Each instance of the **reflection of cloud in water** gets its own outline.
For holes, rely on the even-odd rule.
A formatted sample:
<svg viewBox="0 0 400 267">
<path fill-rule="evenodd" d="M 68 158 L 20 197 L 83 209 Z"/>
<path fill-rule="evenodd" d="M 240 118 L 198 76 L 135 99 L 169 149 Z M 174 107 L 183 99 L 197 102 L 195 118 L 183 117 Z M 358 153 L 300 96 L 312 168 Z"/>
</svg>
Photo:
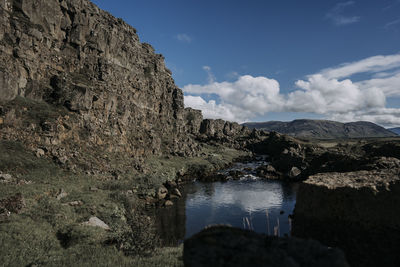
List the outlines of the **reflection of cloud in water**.
<svg viewBox="0 0 400 267">
<path fill-rule="evenodd" d="M 236 181 L 225 183 L 217 183 L 205 185 L 200 185 L 196 194 L 189 196 L 187 204 L 189 206 L 209 206 L 213 209 L 216 209 L 229 206 L 236 206 L 246 211 L 261 211 L 282 206 L 283 200 L 283 192 L 281 184 L 277 183 L 265 183 L 261 181 L 257 181 L 241 183 Z"/>
</svg>

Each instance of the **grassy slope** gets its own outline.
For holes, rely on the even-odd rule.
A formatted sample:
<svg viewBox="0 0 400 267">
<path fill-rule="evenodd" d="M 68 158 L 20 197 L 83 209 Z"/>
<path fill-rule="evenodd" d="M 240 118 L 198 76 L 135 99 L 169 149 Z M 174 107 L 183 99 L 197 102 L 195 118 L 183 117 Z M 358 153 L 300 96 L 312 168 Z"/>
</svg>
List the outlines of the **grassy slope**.
<svg viewBox="0 0 400 267">
<path fill-rule="evenodd" d="M 168 158 L 152 158 L 148 160 L 150 172 L 146 175 L 120 180 L 104 180 L 91 176 L 67 173 L 49 159 L 37 157 L 18 143 L 0 140 L 0 172 L 11 174 L 15 179 L 10 183 L 0 183 L 0 200 L 20 192 L 25 199 L 26 207 L 18 214 L 12 214 L 6 221 L 0 222 L 0 243 L 2 247 L 0 254 L 1 265 L 10 266 L 46 265 L 51 266 L 108 266 L 113 265 L 122 266 L 126 265 L 141 266 L 182 266 L 181 256 L 183 248 L 158 248 L 149 257 L 129 256 L 116 248 L 118 246 L 135 250 L 136 246 L 147 245 L 153 238 L 141 223 L 132 228 L 132 222 L 138 218 L 142 219 L 147 216 L 139 213 L 140 201 L 136 194 L 127 194 L 127 190 L 152 194 L 157 185 L 168 179 L 175 179 L 177 171 L 199 167 L 214 169 L 228 163 L 243 153 L 231 149 L 211 147 L 204 147 L 204 156 L 200 158 L 183 159 L 178 157 Z M 90 216 L 97 216 L 111 227 L 111 232 L 96 227 L 82 226 L 81 222 L 87 221 Z M 69 194 L 64 199 L 56 200 L 61 188 Z M 83 204 L 79 206 L 71 206 L 66 203 L 80 200 Z M 28 184 L 16 184 L 23 180 L 33 182 Z M 91 187 L 98 187 L 97 191 L 90 190 Z"/>
</svg>

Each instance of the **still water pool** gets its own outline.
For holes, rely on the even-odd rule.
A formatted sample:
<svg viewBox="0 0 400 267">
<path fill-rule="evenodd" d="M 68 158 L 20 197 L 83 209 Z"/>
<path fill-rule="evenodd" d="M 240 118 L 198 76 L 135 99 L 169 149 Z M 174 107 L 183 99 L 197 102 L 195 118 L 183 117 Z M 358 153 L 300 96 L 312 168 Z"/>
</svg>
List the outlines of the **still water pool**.
<svg viewBox="0 0 400 267">
<path fill-rule="evenodd" d="M 183 197 L 176 202 L 174 206 L 158 210 L 158 223 L 157 227 L 160 234 L 165 243 L 171 245 L 180 243 L 185 239 L 200 231 L 205 227 L 209 225 L 222 224 L 227 224 L 236 227 L 251 229 L 257 232 L 283 236 L 290 235 L 291 224 L 289 216 L 293 212 L 296 200 L 297 184 L 274 180 L 266 180 L 256 177 L 248 167 L 241 166 L 249 171 L 241 176 L 239 180 L 230 180 L 226 182 L 216 182 L 210 183 L 196 182 L 186 185 L 181 189 Z"/>
</svg>

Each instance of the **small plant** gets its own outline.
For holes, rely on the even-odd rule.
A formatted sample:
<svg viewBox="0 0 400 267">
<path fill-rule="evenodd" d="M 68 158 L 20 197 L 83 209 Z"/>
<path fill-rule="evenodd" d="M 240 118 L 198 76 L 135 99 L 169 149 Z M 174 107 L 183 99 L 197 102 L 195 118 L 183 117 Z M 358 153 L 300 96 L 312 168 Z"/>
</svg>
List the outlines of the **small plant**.
<svg viewBox="0 0 400 267">
<path fill-rule="evenodd" d="M 270 235 L 270 229 L 269 218 L 269 214 L 267 208 L 266 210 L 265 213 L 266 211 L 267 226 L 267 235 Z"/>
<path fill-rule="evenodd" d="M 122 251 L 127 255 L 133 256 L 136 255 L 146 255 L 150 254 L 160 245 L 160 241 L 154 230 L 154 228 L 150 221 L 146 220 L 144 216 L 134 216 L 129 222 L 129 227 L 120 231 L 116 231 L 111 239 L 106 243 L 111 244 L 115 244 L 118 249 Z"/>
<path fill-rule="evenodd" d="M 279 218 L 277 218 L 277 224 L 274 228 L 274 236 L 275 236 L 279 237 L 280 235 L 280 225 Z"/>
<path fill-rule="evenodd" d="M 243 225 L 244 229 L 253 230 L 254 232 L 254 227 L 252 223 L 251 219 L 250 217 L 250 221 L 248 217 L 243 217 Z"/>
<path fill-rule="evenodd" d="M 253 230 L 254 232 L 254 226 L 252 220 L 252 215 L 250 210 L 249 213 L 249 217 L 243 217 L 243 225 L 244 229 Z"/>
</svg>

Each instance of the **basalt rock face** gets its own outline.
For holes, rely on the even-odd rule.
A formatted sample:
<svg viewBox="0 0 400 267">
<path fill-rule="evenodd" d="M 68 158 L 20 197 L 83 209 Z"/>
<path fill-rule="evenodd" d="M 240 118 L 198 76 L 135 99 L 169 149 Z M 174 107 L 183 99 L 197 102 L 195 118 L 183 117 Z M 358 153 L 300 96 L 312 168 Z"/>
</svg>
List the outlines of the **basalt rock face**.
<svg viewBox="0 0 400 267">
<path fill-rule="evenodd" d="M 188 108 L 186 108 L 184 112 L 184 118 L 186 122 L 186 132 L 191 136 L 201 143 L 217 144 L 240 149 L 245 149 L 256 150 L 252 145 L 258 143 L 268 135 L 266 132 L 257 130 L 252 130 L 235 122 L 231 122 L 218 119 L 203 119 L 201 111 Z"/>
<path fill-rule="evenodd" d="M 246 127 L 234 122 L 230 122 L 219 119 L 214 120 L 210 119 L 205 119 L 201 122 L 197 137 L 197 138 L 203 142 L 217 143 L 237 148 L 243 148 L 247 146 L 246 140 L 250 138 L 254 140 L 256 139 L 250 135 L 251 131 Z"/>
<path fill-rule="evenodd" d="M 3 0 L 0 4 L 0 126 L 4 139 L 20 139 L 33 149 L 41 147 L 58 157 L 72 155 L 77 147 L 99 148 L 103 151 L 128 153 L 137 160 L 147 155 L 158 155 L 162 152 L 185 155 L 194 155 L 197 150 L 197 145 L 187 133 L 186 121 L 193 113 L 196 118 L 202 115 L 192 111 L 185 111 L 183 103 L 183 93 L 174 83 L 169 70 L 165 67 L 163 56 L 155 53 L 153 48 L 148 44 L 140 42 L 136 30 L 122 21 L 101 10 L 88 0 Z M 56 107 L 64 112 L 55 111 L 53 117 L 43 115 L 36 121 L 30 118 L 30 124 L 23 121 L 24 114 L 32 117 L 33 111 L 39 105 L 52 109 Z M 194 132 L 197 125 L 191 125 Z"/>
<path fill-rule="evenodd" d="M 393 167 L 386 169 L 340 173 L 326 173 L 313 175 L 300 186 L 297 198 L 292 229 L 292 235 L 304 238 L 314 238 L 329 246 L 334 246 L 343 249 L 351 266 L 400 266 L 400 257 L 397 251 L 400 240 L 400 216 L 398 212 L 398 204 L 400 200 L 400 167 Z"/>
</svg>

